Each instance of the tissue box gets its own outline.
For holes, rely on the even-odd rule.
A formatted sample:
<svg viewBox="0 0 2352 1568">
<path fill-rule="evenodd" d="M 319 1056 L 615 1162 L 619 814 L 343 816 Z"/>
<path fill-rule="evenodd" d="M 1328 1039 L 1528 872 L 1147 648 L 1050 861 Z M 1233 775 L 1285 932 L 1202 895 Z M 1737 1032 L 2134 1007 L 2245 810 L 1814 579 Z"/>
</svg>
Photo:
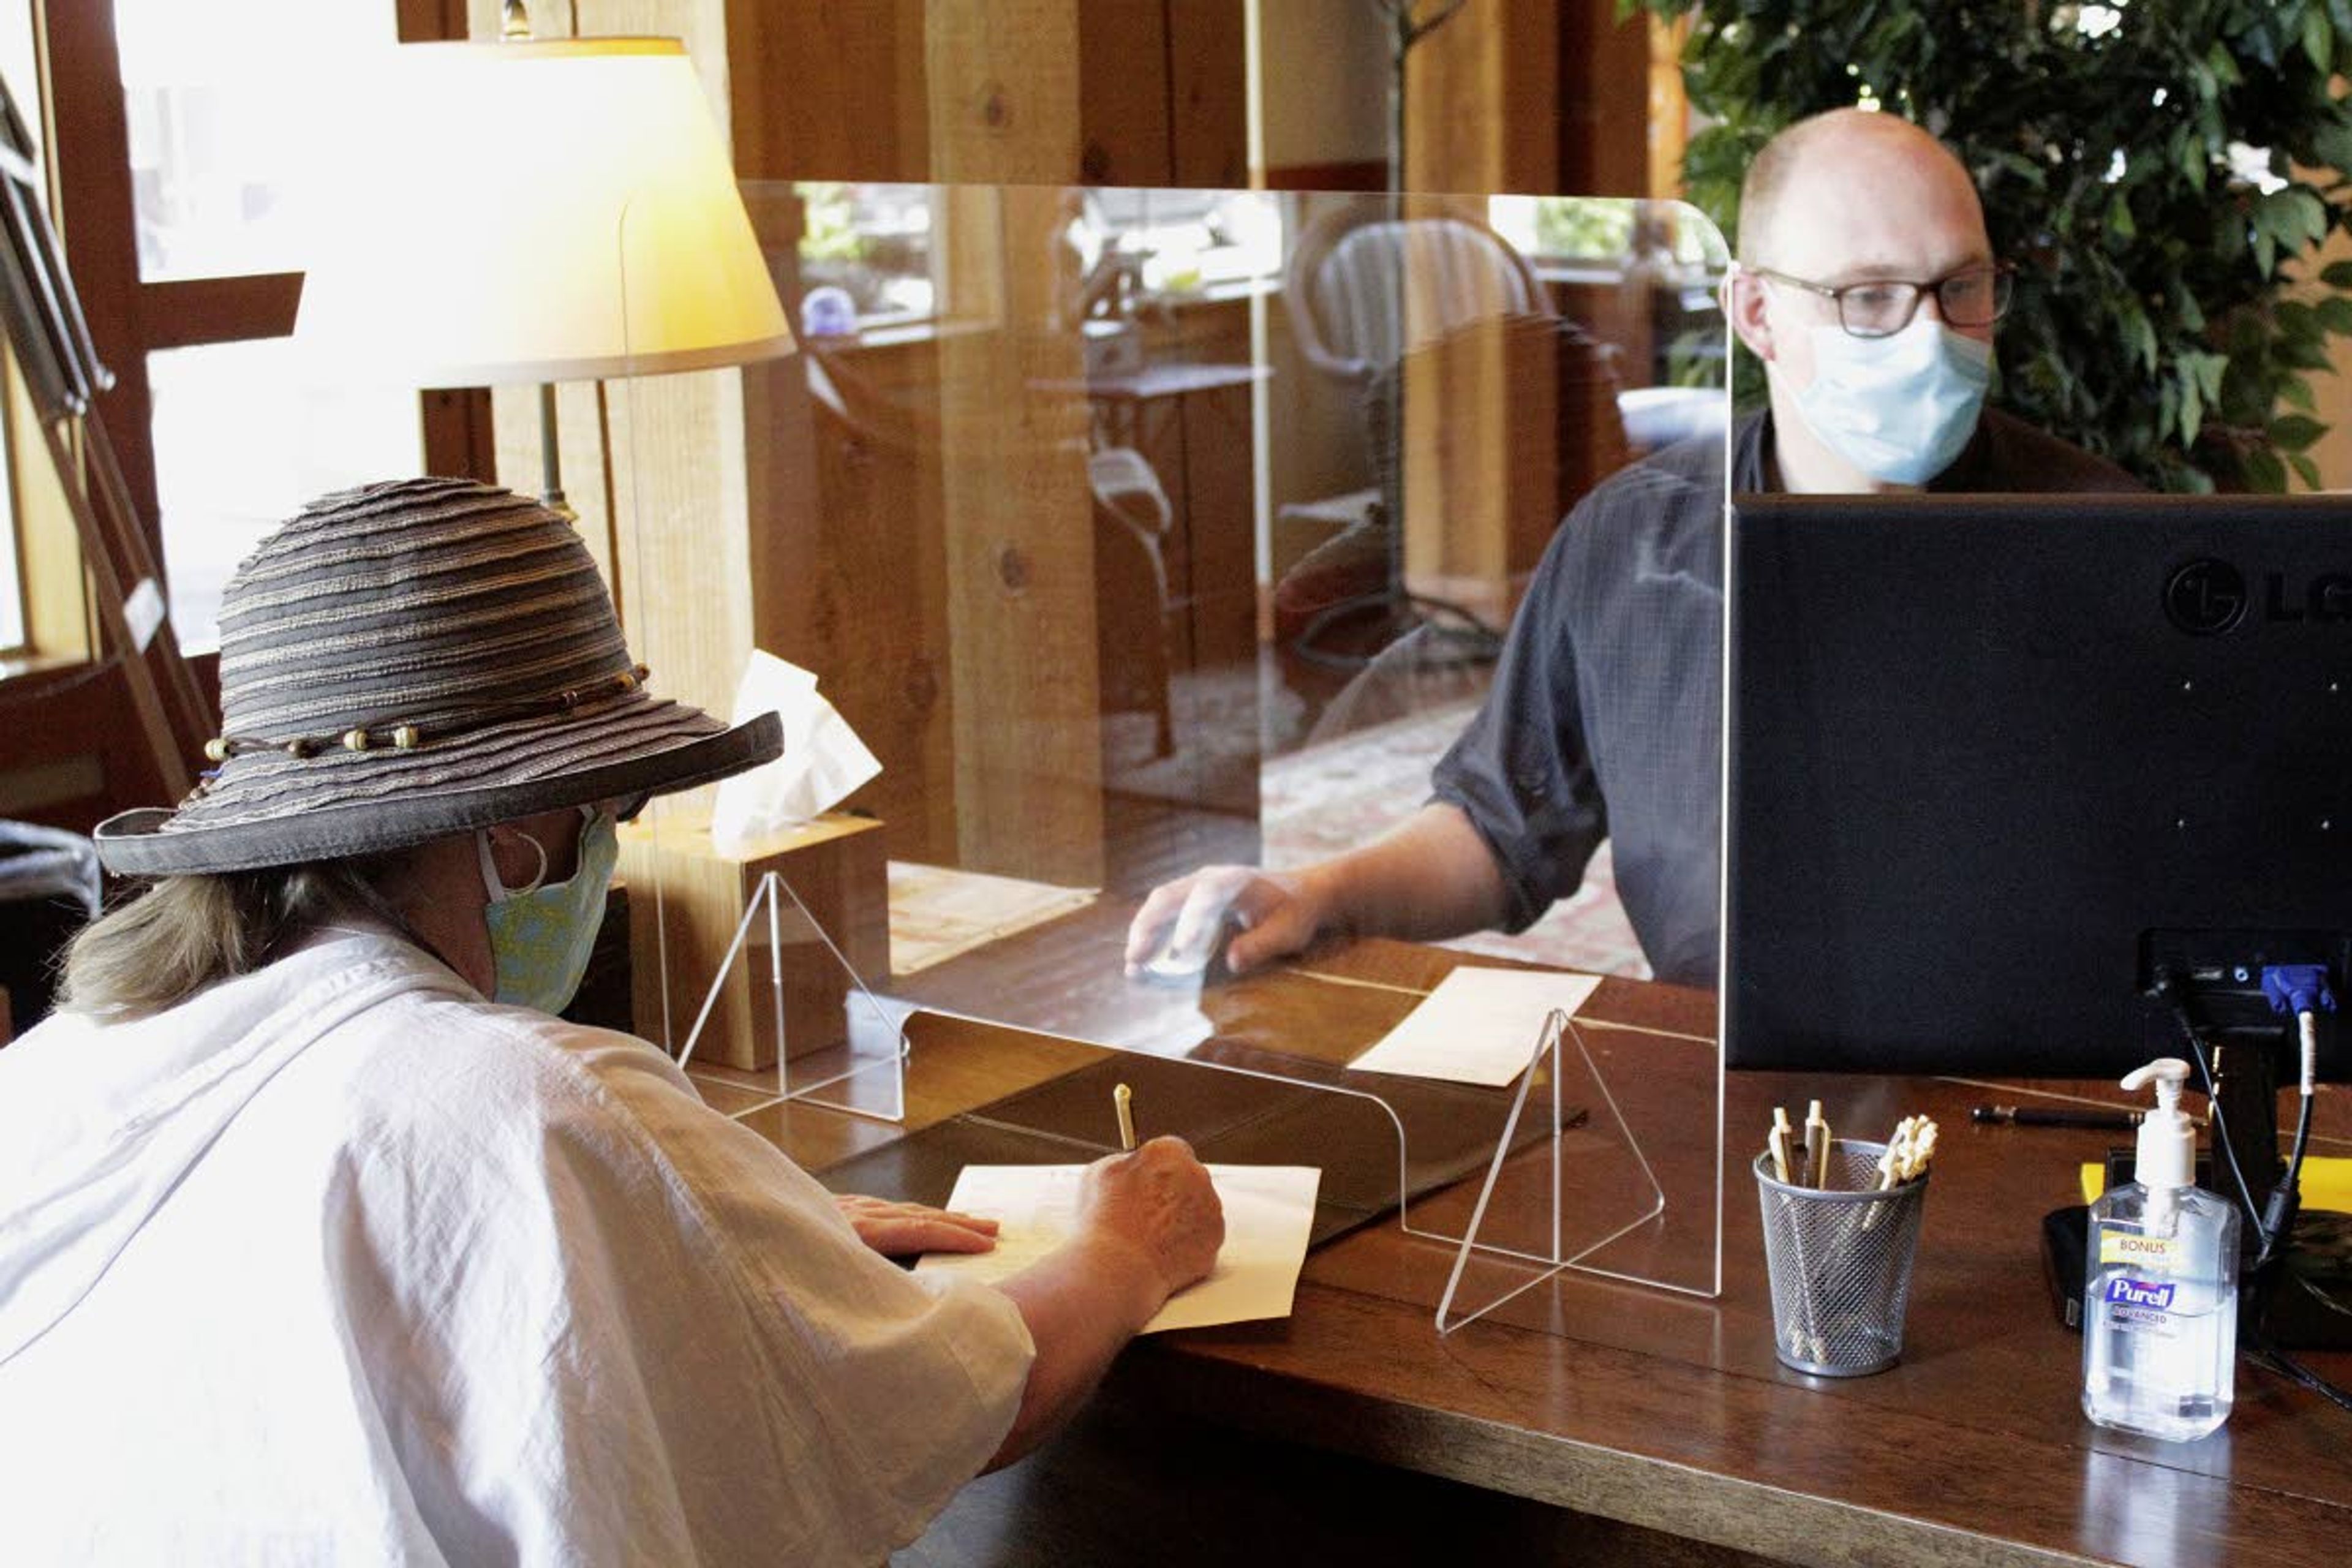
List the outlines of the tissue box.
<svg viewBox="0 0 2352 1568">
<path fill-rule="evenodd" d="M 883 824 L 871 818 L 832 814 L 720 850 L 711 840 L 708 814 L 676 811 L 656 821 L 625 825 L 621 830 L 621 876 L 631 887 L 631 940 L 637 1033 L 664 1041 L 663 1002 L 667 990 L 669 1045 L 677 1049 L 690 1032 L 737 930 L 768 871 L 778 872 L 862 982 L 876 986 L 889 979 L 887 881 Z M 789 897 L 778 908 L 783 1022 L 782 1054 L 793 1059 L 845 1044 L 849 977 Z M 753 921 L 696 1047 L 695 1060 L 754 1070 L 774 1066 L 779 1055 L 771 991 L 770 920 L 764 908 Z M 661 887 L 659 924 L 653 892 L 656 880 Z"/>
</svg>

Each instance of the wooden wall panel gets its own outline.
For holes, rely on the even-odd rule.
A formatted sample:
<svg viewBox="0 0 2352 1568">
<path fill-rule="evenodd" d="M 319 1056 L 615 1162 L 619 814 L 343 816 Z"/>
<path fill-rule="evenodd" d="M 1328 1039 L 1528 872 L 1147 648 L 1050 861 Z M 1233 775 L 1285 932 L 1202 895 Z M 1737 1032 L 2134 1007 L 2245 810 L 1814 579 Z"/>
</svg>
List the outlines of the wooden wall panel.
<svg viewBox="0 0 2352 1568">
<path fill-rule="evenodd" d="M 2352 339 L 2330 339 L 2328 352 L 2334 366 L 2333 379 L 2322 372 L 2314 380 L 2314 390 L 2321 395 L 2324 420 L 2331 428 L 2312 447 L 2308 453 L 2320 470 L 2323 488 L 2333 491 L 2352 490 L 2352 421 L 2343 416 L 2347 405 L 2340 390 L 2352 383 Z M 2326 243 L 2308 258 L 2301 269 L 2305 279 L 2315 278 L 2320 269 L 2330 264 L 2352 258 L 2352 239 L 2340 232 L 2330 236 Z"/>
<path fill-rule="evenodd" d="M 1167 14 L 1167 63 L 1171 142 L 1171 182 L 1177 185 L 1238 188 L 1248 184 L 1247 10 L 1243 0 L 1163 0 Z"/>
<path fill-rule="evenodd" d="M 1649 77 L 1646 113 L 1649 140 L 1647 193 L 1654 200 L 1681 199 L 1684 191 L 1681 166 L 1690 131 L 1690 109 L 1681 70 L 1681 56 L 1691 21 L 1686 16 L 1671 23 L 1654 16 L 1650 20 L 1648 38 Z"/>
<path fill-rule="evenodd" d="M 1550 191 L 1559 183 L 1558 142 L 1552 133 L 1559 96 L 1557 42 L 1564 8 L 1530 0 L 1496 0 L 1495 4 L 1465 6 L 1412 47 L 1406 60 L 1405 188 L 1435 192 Z"/>
<path fill-rule="evenodd" d="M 737 0 L 727 8 L 726 35 L 738 173 L 746 178 L 917 182 L 957 180 L 1063 184 L 1243 185 L 1247 176 L 1245 0 L 803 0 L 788 5 Z M 1076 71 L 1076 103 L 1050 110 L 1029 90 L 1038 70 Z M 949 145 L 956 148 L 954 169 L 937 161 Z"/>
<path fill-rule="evenodd" d="M 1383 189 L 1387 182 L 1389 47 L 1381 7 L 1363 0 L 1282 0 L 1279 5 L 1260 5 L 1257 15 L 1262 93 L 1261 115 L 1265 181 L 1269 188 L 1297 190 Z"/>
<path fill-rule="evenodd" d="M 1177 184 L 1170 84 L 1171 18 L 1164 0 L 1086 0 L 1076 8 L 1078 37 L 1078 110 L 1083 134 L 1075 174 L 1062 176 L 1094 185 L 1157 186 Z"/>
<path fill-rule="evenodd" d="M 1531 104 L 1552 127 L 1557 145 L 1557 189 L 1563 194 L 1643 196 L 1653 194 L 1649 132 L 1652 84 L 1652 31 L 1645 16 L 1620 19 L 1612 0 L 1581 0 L 1560 7 L 1558 100 L 1549 105 Z"/>
<path fill-rule="evenodd" d="M 1617 19 L 1613 0 L 1495 0 L 1465 8 L 1416 43 L 1407 58 L 1406 187 L 1424 191 L 1553 193 L 1641 195 L 1649 193 L 1648 113 L 1651 37 L 1644 18 Z"/>
<path fill-rule="evenodd" d="M 929 0 L 924 40 L 929 130 L 929 179 L 943 184 L 1067 183 L 1079 165 L 1079 0 Z"/>
<path fill-rule="evenodd" d="M 924 83 L 927 0 L 799 0 L 788 5 L 739 2 L 727 8 L 727 47 L 734 101 L 734 142 L 738 174 L 743 178 L 847 180 L 913 183 L 929 178 L 929 100 Z"/>
</svg>

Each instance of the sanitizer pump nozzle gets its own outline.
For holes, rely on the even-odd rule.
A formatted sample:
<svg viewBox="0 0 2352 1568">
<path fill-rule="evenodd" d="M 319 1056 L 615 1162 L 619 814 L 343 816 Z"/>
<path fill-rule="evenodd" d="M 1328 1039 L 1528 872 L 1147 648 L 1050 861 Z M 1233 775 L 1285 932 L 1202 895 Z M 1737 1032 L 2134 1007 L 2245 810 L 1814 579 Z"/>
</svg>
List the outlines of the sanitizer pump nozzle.
<svg viewBox="0 0 2352 1568">
<path fill-rule="evenodd" d="M 2153 1083 L 2158 1105 L 2145 1116 L 2138 1130 L 2134 1181 L 2152 1190 L 2177 1188 L 2192 1184 L 2195 1172 L 2196 1131 L 2193 1121 L 2179 1108 L 2181 1091 L 2189 1071 L 2188 1065 L 2177 1058 L 2162 1058 L 2140 1067 L 2120 1080 L 2124 1089 L 2136 1091 Z"/>
</svg>

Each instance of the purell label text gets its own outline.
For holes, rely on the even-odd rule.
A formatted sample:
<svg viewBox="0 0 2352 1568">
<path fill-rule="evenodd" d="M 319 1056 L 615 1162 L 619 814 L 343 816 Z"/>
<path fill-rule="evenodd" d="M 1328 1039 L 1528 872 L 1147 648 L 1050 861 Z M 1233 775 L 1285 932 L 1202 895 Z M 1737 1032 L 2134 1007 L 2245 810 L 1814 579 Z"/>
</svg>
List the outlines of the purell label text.
<svg viewBox="0 0 2352 1568">
<path fill-rule="evenodd" d="M 2177 1287 L 2174 1283 L 2136 1280 L 2127 1277 L 2118 1276 L 2108 1279 L 2105 1288 L 2106 1302 L 2123 1307 L 2140 1308 L 2161 1311 L 2171 1307 Z"/>
</svg>

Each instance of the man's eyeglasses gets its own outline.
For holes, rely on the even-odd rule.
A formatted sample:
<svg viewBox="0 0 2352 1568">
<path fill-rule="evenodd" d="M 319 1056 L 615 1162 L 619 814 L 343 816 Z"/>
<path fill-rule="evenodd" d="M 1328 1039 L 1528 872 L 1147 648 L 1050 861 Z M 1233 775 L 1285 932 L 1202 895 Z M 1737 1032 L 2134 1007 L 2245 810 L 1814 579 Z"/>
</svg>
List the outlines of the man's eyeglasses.
<svg viewBox="0 0 2352 1568">
<path fill-rule="evenodd" d="M 1964 269 L 1931 282 L 1873 279 L 1834 287 L 1758 266 L 1745 268 L 1764 278 L 1824 297 L 1834 303 L 1843 330 L 1858 338 L 1878 338 L 1899 332 L 1912 321 L 1922 296 L 1933 292 L 1942 321 L 1952 327 L 1982 327 L 1997 321 L 2008 308 L 2013 290 L 2014 268 L 2003 262 Z"/>
</svg>

